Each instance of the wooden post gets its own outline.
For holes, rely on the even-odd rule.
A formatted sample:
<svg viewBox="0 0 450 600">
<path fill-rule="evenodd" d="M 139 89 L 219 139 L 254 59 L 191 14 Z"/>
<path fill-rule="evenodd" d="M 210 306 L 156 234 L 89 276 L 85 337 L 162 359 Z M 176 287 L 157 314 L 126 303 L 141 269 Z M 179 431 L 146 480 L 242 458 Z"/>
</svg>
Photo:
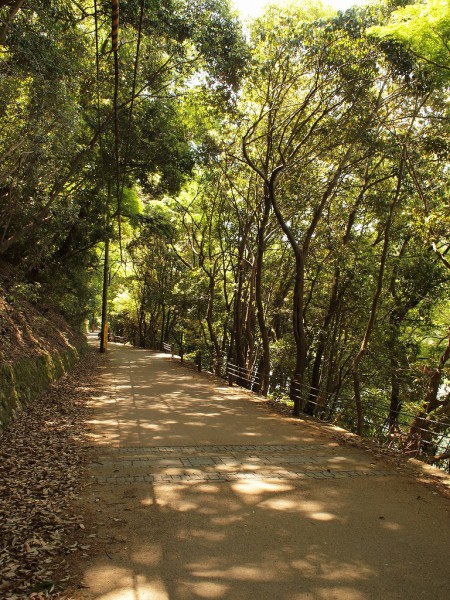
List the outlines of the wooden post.
<svg viewBox="0 0 450 600">
<path fill-rule="evenodd" d="M 233 376 L 231 372 L 228 368 L 228 364 L 227 366 L 228 376 L 228 384 L 231 388 L 233 386 L 234 380 Z"/>
<path fill-rule="evenodd" d="M 183 362 L 184 349 L 183 344 L 183 333 L 181 333 L 180 344 L 180 360 L 182 364 Z"/>
</svg>

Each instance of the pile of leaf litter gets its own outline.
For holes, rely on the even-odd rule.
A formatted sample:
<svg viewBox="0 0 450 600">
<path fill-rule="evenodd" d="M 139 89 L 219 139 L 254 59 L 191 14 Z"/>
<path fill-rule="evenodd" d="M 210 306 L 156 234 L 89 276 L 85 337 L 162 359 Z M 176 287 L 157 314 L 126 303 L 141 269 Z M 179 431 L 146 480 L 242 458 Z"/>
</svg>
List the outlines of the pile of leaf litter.
<svg viewBox="0 0 450 600">
<path fill-rule="evenodd" d="M 82 516 L 73 511 L 72 504 L 82 486 L 84 469 L 89 455 L 86 422 L 89 411 L 88 403 L 95 391 L 95 379 L 98 366 L 104 357 L 92 350 L 73 371 L 51 386 L 47 393 L 31 403 L 0 436 L 0 598 L 11 600 L 51 598 L 63 598 L 59 593 L 69 579 L 66 562 L 67 555 L 76 552 L 84 552 L 87 548 L 76 541 L 77 533 L 84 528 Z"/>
</svg>

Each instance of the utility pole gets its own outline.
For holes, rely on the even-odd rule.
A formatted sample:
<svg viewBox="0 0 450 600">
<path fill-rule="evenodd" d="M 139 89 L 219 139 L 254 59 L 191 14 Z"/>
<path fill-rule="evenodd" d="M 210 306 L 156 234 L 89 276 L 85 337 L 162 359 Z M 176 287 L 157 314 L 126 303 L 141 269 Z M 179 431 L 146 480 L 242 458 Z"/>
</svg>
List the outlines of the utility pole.
<svg viewBox="0 0 450 600">
<path fill-rule="evenodd" d="M 105 250 L 104 263 L 103 290 L 102 301 L 102 316 L 101 329 L 100 348 L 100 352 L 102 353 L 106 352 L 108 337 L 108 325 L 107 321 L 108 317 L 108 295 L 109 273 L 109 230 L 105 241 L 105 245 L 104 252 Z"/>
<path fill-rule="evenodd" d="M 114 55 L 115 76 L 114 95 L 115 135 L 116 173 L 116 183 L 118 199 L 119 240 L 120 238 L 120 196 L 119 187 L 120 183 L 119 162 L 118 131 L 118 50 L 119 28 L 119 0 L 112 0 L 111 5 L 112 10 L 111 35 L 112 51 Z M 108 296 L 109 274 L 109 218 L 108 216 L 107 231 L 107 236 L 105 242 L 104 271 L 103 282 L 102 311 L 102 318 L 100 348 L 101 354 L 106 351 L 108 339 Z M 109 207 L 110 189 L 108 189 L 108 205 Z"/>
</svg>

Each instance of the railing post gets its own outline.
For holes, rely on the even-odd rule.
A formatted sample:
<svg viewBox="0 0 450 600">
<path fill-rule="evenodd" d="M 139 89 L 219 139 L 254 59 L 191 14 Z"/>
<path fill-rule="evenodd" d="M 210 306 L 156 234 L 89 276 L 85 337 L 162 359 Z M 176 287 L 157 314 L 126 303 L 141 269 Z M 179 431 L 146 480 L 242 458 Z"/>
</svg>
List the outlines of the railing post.
<svg viewBox="0 0 450 600">
<path fill-rule="evenodd" d="M 232 373 L 228 368 L 228 364 L 227 366 L 228 378 L 228 384 L 231 388 L 233 386 L 234 380 Z"/>
<path fill-rule="evenodd" d="M 180 342 L 180 362 L 183 363 L 184 347 L 183 348 L 184 342 L 184 337 L 183 333 L 181 333 Z"/>
</svg>

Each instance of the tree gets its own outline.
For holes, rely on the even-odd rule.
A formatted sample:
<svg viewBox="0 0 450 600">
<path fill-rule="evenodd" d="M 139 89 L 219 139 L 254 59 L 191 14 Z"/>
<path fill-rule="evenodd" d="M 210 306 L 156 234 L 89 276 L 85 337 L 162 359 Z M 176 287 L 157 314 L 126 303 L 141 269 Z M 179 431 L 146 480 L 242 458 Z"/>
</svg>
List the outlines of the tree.
<svg viewBox="0 0 450 600">
<path fill-rule="evenodd" d="M 422 68 L 440 83 L 446 83 L 450 75 L 450 67 L 448 63 L 448 56 L 450 40 L 450 7 L 448 3 L 437 0 L 427 0 L 423 2 L 412 3 L 397 9 L 391 15 L 388 23 L 375 26 L 368 30 L 368 35 L 373 35 L 382 40 L 391 40 L 400 44 L 417 59 Z"/>
<path fill-rule="evenodd" d="M 262 36 L 257 48 L 262 60 L 261 71 L 265 76 L 263 86 L 260 81 L 252 87 L 264 90 L 257 113 L 243 138 L 244 158 L 261 179 L 277 220 L 292 247 L 296 263 L 296 273 L 293 301 L 293 328 L 297 352 L 292 394 L 295 400 L 294 411 L 298 415 L 307 364 L 308 343 L 305 325 L 305 271 L 312 241 L 325 208 L 332 200 L 357 148 L 378 116 L 381 94 L 376 89 L 376 69 L 371 50 L 361 42 L 357 51 L 355 41 L 318 23 L 313 26 L 298 14 L 292 14 L 278 21 L 273 34 Z M 345 44 L 352 44 L 353 62 L 342 62 Z M 295 225 L 299 208 L 305 214 L 311 211 L 311 217 L 304 220 L 298 230 Z M 296 202 L 280 203 L 278 196 L 290 197 L 296 188 Z M 320 167 L 312 175 L 314 159 Z M 315 179 L 315 183 L 310 188 L 306 183 Z"/>
<path fill-rule="evenodd" d="M 61 0 L 54 3 L 4 3 L 0 8 L 3 19 L 2 40 L 0 122 L 7 135 L 0 142 L 0 154 L 3 159 L 0 174 L 0 214 L 1 222 L 0 255 L 33 278 L 45 278 L 45 269 L 60 264 L 63 272 L 65 258 L 79 252 L 87 256 L 99 241 L 112 234 L 110 226 L 117 222 L 120 238 L 122 189 L 137 182 L 156 197 L 167 192 L 176 193 L 192 169 L 196 158 L 188 132 L 181 119 L 178 95 L 188 93 L 186 86 L 195 72 L 207 73 L 217 101 L 227 102 L 236 86 L 243 63 L 245 44 L 240 27 L 227 5 L 210 0 L 181 5 L 170 0 L 160 3 L 141 1 L 123 3 L 121 15 L 121 41 L 116 62 L 110 50 L 110 3 Z M 120 87 L 114 84 L 118 71 L 120 75 Z M 112 220 L 108 226 L 107 212 Z"/>
</svg>

